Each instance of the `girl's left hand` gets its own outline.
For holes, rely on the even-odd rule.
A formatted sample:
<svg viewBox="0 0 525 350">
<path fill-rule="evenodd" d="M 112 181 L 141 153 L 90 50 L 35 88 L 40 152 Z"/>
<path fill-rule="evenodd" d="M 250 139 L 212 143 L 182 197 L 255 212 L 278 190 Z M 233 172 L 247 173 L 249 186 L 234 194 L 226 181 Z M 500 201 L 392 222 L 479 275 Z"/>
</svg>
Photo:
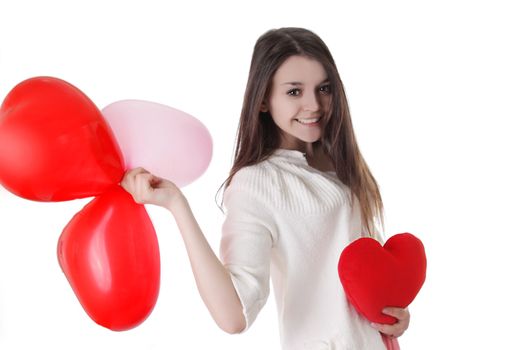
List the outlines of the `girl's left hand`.
<svg viewBox="0 0 525 350">
<path fill-rule="evenodd" d="M 383 310 L 384 314 L 394 317 L 399 321 L 393 325 L 372 323 L 371 326 L 380 332 L 392 338 L 396 338 L 402 335 L 408 328 L 410 320 L 410 314 L 408 309 L 399 308 L 393 307 L 388 307 Z"/>
</svg>

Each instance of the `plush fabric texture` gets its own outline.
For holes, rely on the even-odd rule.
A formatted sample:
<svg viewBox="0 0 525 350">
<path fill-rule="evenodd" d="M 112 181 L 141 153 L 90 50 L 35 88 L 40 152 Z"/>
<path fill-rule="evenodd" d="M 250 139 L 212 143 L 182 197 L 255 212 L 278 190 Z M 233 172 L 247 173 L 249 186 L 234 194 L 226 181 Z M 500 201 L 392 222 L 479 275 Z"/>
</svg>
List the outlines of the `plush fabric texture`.
<svg viewBox="0 0 525 350">
<path fill-rule="evenodd" d="M 348 245 L 341 254 L 338 267 L 340 279 L 348 299 L 357 310 L 371 322 L 387 324 L 394 324 L 397 320 L 390 316 L 383 314 L 382 310 L 388 306 L 405 308 L 413 301 L 424 283 L 426 275 L 426 257 L 423 244 L 418 238 L 409 233 L 393 235 L 382 247 L 378 241 L 370 238 L 360 238 Z"/>
</svg>

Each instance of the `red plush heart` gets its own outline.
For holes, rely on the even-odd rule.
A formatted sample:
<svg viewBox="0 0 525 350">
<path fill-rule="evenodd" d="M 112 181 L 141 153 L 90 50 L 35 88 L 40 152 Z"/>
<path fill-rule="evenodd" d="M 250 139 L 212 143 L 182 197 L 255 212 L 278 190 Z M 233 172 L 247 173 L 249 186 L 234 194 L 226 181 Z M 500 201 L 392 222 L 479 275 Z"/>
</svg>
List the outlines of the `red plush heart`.
<svg viewBox="0 0 525 350">
<path fill-rule="evenodd" d="M 91 201 L 78 213 L 73 218 L 65 228 L 59 240 L 57 253 L 60 265 L 83 308 L 95 322 L 109 329 L 119 331 L 135 327 L 148 317 L 156 303 L 160 285 L 160 256 L 157 238 L 153 226 L 143 205 L 136 204 L 131 196 L 118 186 L 107 192 Z"/>
<path fill-rule="evenodd" d="M 122 156 L 111 130 L 97 107 L 87 96 L 74 86 L 60 79 L 49 77 L 36 77 L 21 82 L 10 91 L 0 108 L 0 184 L 18 196 L 37 201 L 61 201 L 98 195 L 119 182 L 124 173 Z"/>
<path fill-rule="evenodd" d="M 395 318 L 381 313 L 385 307 L 396 307 L 405 308 L 413 301 L 425 281 L 426 273 L 426 257 L 423 244 L 418 238 L 408 232 L 392 236 L 383 247 L 375 240 L 371 238 L 361 238 L 353 242 L 344 249 L 340 257 L 338 268 L 340 279 L 348 299 L 357 310 L 370 321 L 385 324 L 392 324 L 396 322 Z"/>
</svg>

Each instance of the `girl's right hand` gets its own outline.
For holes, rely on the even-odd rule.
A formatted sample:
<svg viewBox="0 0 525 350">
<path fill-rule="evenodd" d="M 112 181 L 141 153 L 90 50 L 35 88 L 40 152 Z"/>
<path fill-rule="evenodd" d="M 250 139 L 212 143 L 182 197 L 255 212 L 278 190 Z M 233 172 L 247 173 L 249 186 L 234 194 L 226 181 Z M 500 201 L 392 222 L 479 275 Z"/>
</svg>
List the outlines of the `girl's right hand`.
<svg viewBox="0 0 525 350">
<path fill-rule="evenodd" d="M 170 181 L 156 176 L 142 168 L 136 168 L 126 172 L 121 182 L 121 186 L 128 192 L 131 194 L 136 202 L 142 204 L 152 204 L 160 206 L 170 210 L 170 208 L 186 198 L 176 185 Z"/>
</svg>

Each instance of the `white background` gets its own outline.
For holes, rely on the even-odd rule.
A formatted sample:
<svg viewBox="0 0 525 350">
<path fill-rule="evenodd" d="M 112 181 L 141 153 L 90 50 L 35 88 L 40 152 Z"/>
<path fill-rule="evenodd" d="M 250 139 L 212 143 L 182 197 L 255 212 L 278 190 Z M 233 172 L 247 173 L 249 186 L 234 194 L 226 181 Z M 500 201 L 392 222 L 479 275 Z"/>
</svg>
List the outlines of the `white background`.
<svg viewBox="0 0 525 350">
<path fill-rule="evenodd" d="M 250 2 L 200 1 L 1 1 L 0 6 L 0 100 L 19 82 L 32 76 L 49 75 L 67 80 L 83 91 L 101 108 L 116 100 L 133 98 L 165 103 L 194 115 L 207 125 L 214 140 L 214 157 L 206 174 L 183 189 L 205 234 L 217 252 L 223 217 L 215 202 L 215 193 L 229 171 L 236 129 L 253 45 L 258 37 L 268 29 L 285 26 L 305 26 L 320 35 L 332 51 L 346 87 L 360 147 L 382 189 L 386 210 L 386 235 L 409 231 L 419 236 L 426 246 L 428 261 L 427 282 L 410 308 L 412 315 L 411 327 L 400 340 L 403 349 L 525 349 L 518 334 L 522 332 L 525 289 L 521 283 L 525 261 L 523 250 L 524 171 L 523 166 L 525 102 L 525 14 L 516 1 L 351 1 L 346 5 L 331 1 Z M 36 203 L 18 198 L 0 187 L 0 349 L 68 348 L 83 349 L 278 349 L 278 331 L 273 300 L 269 302 L 247 334 L 232 336 L 218 330 L 200 299 L 175 222 L 164 209 L 148 207 L 158 234 L 162 261 L 162 280 L 159 298 L 153 313 L 140 327 L 117 334 L 95 324 L 82 309 L 56 261 L 56 243 L 65 224 L 88 200 L 54 203 Z"/>
</svg>

